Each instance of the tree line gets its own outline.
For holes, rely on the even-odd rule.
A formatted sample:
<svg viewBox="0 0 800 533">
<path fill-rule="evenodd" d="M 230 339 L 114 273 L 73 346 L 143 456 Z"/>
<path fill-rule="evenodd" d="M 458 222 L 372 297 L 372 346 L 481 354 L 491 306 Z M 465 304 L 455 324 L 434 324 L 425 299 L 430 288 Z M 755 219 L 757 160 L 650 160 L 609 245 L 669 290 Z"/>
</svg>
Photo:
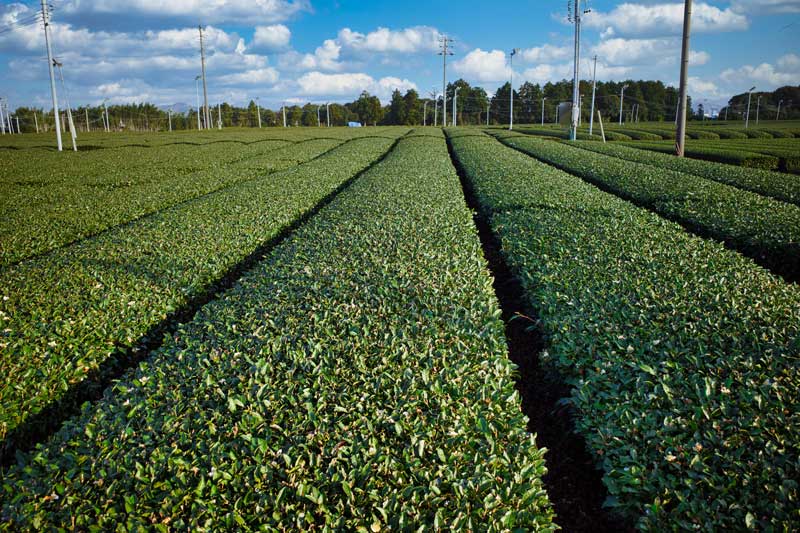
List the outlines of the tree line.
<svg viewBox="0 0 800 533">
<path fill-rule="evenodd" d="M 384 106 L 377 96 L 364 91 L 352 102 L 327 106 L 312 104 L 286 106 L 277 110 L 261 108 L 261 126 L 266 127 L 280 127 L 285 122 L 287 126 L 326 126 L 329 119 L 332 126 L 344 126 L 351 122 L 358 122 L 364 125 L 441 125 L 443 100 L 440 93 L 434 97 L 423 97 L 413 88 L 404 93 L 394 90 L 388 104 Z M 595 108 L 606 120 L 617 121 L 622 113 L 626 123 L 637 117 L 639 121 L 673 121 L 677 110 L 678 90 L 659 81 L 629 80 L 622 82 L 596 82 Z M 460 79 L 447 85 L 447 108 L 448 124 L 452 123 L 453 95 L 458 88 L 456 103 L 458 123 L 464 125 L 507 124 L 510 118 L 511 106 L 511 87 L 508 82 L 497 88 L 491 96 L 482 88 Z M 148 103 L 110 105 L 107 109 L 109 126 L 115 131 L 164 131 L 169 129 L 186 130 L 198 128 L 198 114 L 195 108 L 176 113 Z M 572 101 L 572 82 L 568 80 L 539 84 L 526 82 L 514 91 L 514 121 L 521 124 L 552 123 L 558 120 L 559 104 Z M 762 119 L 775 119 L 780 103 L 780 119 L 799 119 L 800 111 L 793 104 L 800 101 L 800 87 L 786 86 L 771 92 L 752 93 L 751 116 L 759 109 Z M 223 127 L 258 127 L 259 108 L 254 100 L 246 107 L 238 107 L 227 103 L 211 108 L 211 126 L 216 127 L 220 121 Z M 48 131 L 54 128 L 53 114 L 40 108 L 20 107 L 14 113 L 23 132 Z M 101 131 L 105 128 L 104 119 L 105 108 L 86 106 L 72 109 L 73 121 L 78 131 Z M 747 92 L 730 98 L 727 106 L 718 111 L 720 118 L 726 116 L 730 120 L 742 120 L 746 112 Z M 581 120 L 589 121 L 592 92 L 592 82 L 580 81 Z M 710 111 L 701 101 L 695 109 L 689 97 L 689 119 L 699 120 Z M 62 122 L 66 125 L 66 113 L 62 112 Z M 200 127 L 204 127 L 201 113 Z"/>
</svg>

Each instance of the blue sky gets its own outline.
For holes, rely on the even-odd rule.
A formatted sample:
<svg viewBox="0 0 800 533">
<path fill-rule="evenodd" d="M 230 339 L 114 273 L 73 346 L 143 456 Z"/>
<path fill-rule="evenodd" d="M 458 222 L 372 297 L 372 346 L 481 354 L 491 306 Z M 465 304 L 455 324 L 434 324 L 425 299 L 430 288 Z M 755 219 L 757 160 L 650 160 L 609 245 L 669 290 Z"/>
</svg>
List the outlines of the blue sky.
<svg viewBox="0 0 800 533">
<path fill-rule="evenodd" d="M 54 0 L 53 29 L 56 54 L 63 63 L 71 104 L 148 101 L 161 105 L 195 102 L 195 76 L 200 70 L 196 25 L 205 25 L 209 50 L 208 69 L 210 98 L 242 104 L 259 96 L 263 105 L 278 108 L 284 100 L 292 103 L 350 101 L 365 89 L 386 100 L 394 89 L 416 88 L 424 95 L 441 86 L 441 62 L 436 53 L 438 36 L 444 32 L 456 40 L 447 75 L 450 80 L 462 77 L 492 92 L 510 77 L 507 51 L 521 48 L 513 63 L 515 86 L 527 80 L 540 83 L 572 77 L 572 27 L 565 21 L 567 0 L 464 1 L 244 0 Z M 704 0 L 694 4 L 690 91 L 695 101 L 705 101 L 713 107 L 754 85 L 763 91 L 800 81 L 800 0 Z M 588 3 L 592 12 L 584 16 L 582 78 L 589 78 L 589 57 L 598 54 L 598 79 L 658 79 L 674 84 L 678 77 L 682 2 L 650 0 L 596 0 Z M 35 22 L 38 2 L 0 2 L 0 95 L 8 98 L 12 105 L 50 105 L 42 28 Z"/>
</svg>

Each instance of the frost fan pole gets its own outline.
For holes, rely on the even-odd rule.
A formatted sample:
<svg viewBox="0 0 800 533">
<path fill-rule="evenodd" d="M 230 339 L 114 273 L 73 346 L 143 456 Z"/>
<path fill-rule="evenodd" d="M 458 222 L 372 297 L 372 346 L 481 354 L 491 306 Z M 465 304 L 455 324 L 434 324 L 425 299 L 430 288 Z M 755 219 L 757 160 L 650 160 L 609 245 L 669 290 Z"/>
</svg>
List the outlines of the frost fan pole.
<svg viewBox="0 0 800 533">
<path fill-rule="evenodd" d="M 692 0 L 685 0 L 681 63 L 679 104 L 679 109 L 677 117 L 677 125 L 675 153 L 678 157 L 684 157 L 687 107 L 687 87 L 689 55 L 689 49 L 691 22 Z"/>
<path fill-rule="evenodd" d="M 49 15 L 46 0 L 41 0 L 42 13 L 43 17 L 45 37 L 46 46 L 48 58 L 48 63 L 51 86 L 51 91 L 56 129 L 58 152 L 63 150 L 60 124 L 59 121 L 59 113 L 54 70 L 54 65 L 49 35 Z"/>
<path fill-rule="evenodd" d="M 205 58 L 205 52 L 202 26 L 198 26 L 199 30 L 200 38 L 202 79 L 204 96 L 204 111 L 205 125 L 206 129 L 212 129 L 212 123 L 211 114 L 208 102 L 208 96 L 206 79 Z"/>
</svg>

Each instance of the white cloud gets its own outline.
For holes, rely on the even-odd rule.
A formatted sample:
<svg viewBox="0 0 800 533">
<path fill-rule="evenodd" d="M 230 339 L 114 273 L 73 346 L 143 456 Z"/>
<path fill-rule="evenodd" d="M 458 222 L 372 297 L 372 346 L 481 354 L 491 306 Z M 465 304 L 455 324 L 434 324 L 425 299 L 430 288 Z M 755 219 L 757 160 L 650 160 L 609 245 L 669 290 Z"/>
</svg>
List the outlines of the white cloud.
<svg viewBox="0 0 800 533">
<path fill-rule="evenodd" d="M 59 8 L 59 12 L 73 19 L 89 16 L 102 16 L 123 15 L 129 17 L 140 17 L 154 19 L 184 20 L 201 21 L 205 23 L 271 23 L 284 21 L 301 12 L 310 10 L 311 6 L 308 0 L 218 0 L 211 1 L 199 0 L 170 0 L 166 2 L 162 0 L 66 0 Z"/>
<path fill-rule="evenodd" d="M 689 64 L 695 66 L 701 66 L 707 64 L 711 58 L 710 54 L 704 51 L 700 51 L 690 50 L 689 57 Z"/>
<path fill-rule="evenodd" d="M 717 84 L 712 81 L 690 76 L 687 81 L 688 90 L 694 101 L 698 101 L 702 99 L 717 99 L 721 97 L 721 93 Z"/>
<path fill-rule="evenodd" d="M 555 65 L 547 64 L 541 64 L 524 71 L 522 76 L 524 80 L 542 84 L 547 82 L 560 80 L 572 77 L 572 64 L 566 64 Z"/>
<path fill-rule="evenodd" d="M 340 96 L 356 98 L 363 90 L 379 96 L 383 102 L 387 100 L 393 90 L 398 89 L 402 92 L 412 89 L 416 89 L 416 85 L 409 80 L 392 77 L 387 77 L 377 80 L 364 73 L 346 73 L 330 74 L 314 71 L 301 76 L 297 81 L 302 94 L 308 96 Z"/>
<path fill-rule="evenodd" d="M 520 54 L 522 60 L 526 62 L 535 63 L 547 63 L 561 60 L 565 60 L 571 57 L 573 52 L 572 48 L 556 46 L 549 44 L 522 50 Z"/>
<path fill-rule="evenodd" d="M 477 48 L 453 63 L 454 70 L 463 77 L 480 82 L 495 82 L 509 79 L 511 74 L 511 68 L 508 66 L 505 53 L 499 50 L 487 51 Z"/>
<path fill-rule="evenodd" d="M 279 74 L 277 70 L 268 66 L 267 68 L 254 69 L 232 74 L 228 74 L 218 78 L 218 82 L 224 85 L 255 85 L 257 84 L 272 85 L 279 79 Z"/>
<path fill-rule="evenodd" d="M 761 14 L 788 13 L 800 13 L 800 0 L 733 0 L 731 6 L 734 11 L 742 13 Z"/>
<path fill-rule="evenodd" d="M 392 54 L 401 53 L 409 54 L 423 52 L 432 52 L 438 50 L 439 42 L 438 43 L 439 33 L 435 28 L 424 26 L 418 26 L 399 30 L 392 30 L 380 27 L 376 30 L 365 34 L 354 31 L 348 28 L 342 29 L 338 34 L 337 40 L 345 48 L 358 52 L 372 52 Z"/>
<path fill-rule="evenodd" d="M 752 84 L 757 86 L 758 90 L 770 90 L 779 86 L 788 85 L 797 85 L 800 81 L 800 72 L 797 68 L 800 59 L 791 53 L 790 55 L 781 57 L 778 63 L 778 67 L 766 62 L 756 66 L 746 65 L 736 69 L 727 69 L 721 73 L 720 78 L 731 85 L 742 86 Z"/>
<path fill-rule="evenodd" d="M 281 24 L 266 26 L 259 26 L 255 28 L 254 36 L 251 45 L 253 48 L 267 50 L 279 50 L 288 47 L 291 37 L 291 32 L 289 28 Z"/>
<path fill-rule="evenodd" d="M 660 3 L 652 5 L 625 3 L 619 5 L 609 12 L 594 11 L 584 16 L 584 26 L 619 35 L 647 36 L 651 37 L 681 34 L 682 30 L 684 7 L 682 3 Z M 723 9 L 702 2 L 694 4 L 692 16 L 692 31 L 697 32 L 717 32 L 747 29 L 749 24 L 747 17 L 729 8 Z"/>
</svg>

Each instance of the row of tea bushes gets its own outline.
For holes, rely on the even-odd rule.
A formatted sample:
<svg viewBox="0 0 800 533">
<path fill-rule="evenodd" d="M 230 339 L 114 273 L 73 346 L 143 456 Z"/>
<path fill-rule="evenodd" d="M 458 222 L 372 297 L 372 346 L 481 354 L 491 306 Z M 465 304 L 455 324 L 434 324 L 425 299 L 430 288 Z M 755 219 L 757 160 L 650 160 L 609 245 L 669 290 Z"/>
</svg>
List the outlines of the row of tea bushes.
<svg viewBox="0 0 800 533">
<path fill-rule="evenodd" d="M 320 158 L 288 171 L 245 182 L 163 211 L 30 261 L 0 271 L 0 348 L 3 354 L 0 370 L 4 377 L 0 394 L 0 433 L 6 450 L 27 439 L 26 421 L 43 409 L 65 399 L 86 379 L 101 380 L 106 369 L 129 357 L 129 351 L 152 336 L 174 315 L 199 298 L 244 260 L 297 221 L 335 191 L 382 156 L 394 142 L 383 138 L 365 138 L 344 144 Z M 62 409 L 56 409 L 52 416 L 60 418 Z"/>
<path fill-rule="evenodd" d="M 800 206 L 782 202 L 711 180 L 647 164 L 637 163 L 559 143 L 508 133 L 496 134 L 503 143 L 577 176 L 682 224 L 702 235 L 722 240 L 743 253 L 758 260 L 789 279 L 796 279 L 800 274 Z"/>
<path fill-rule="evenodd" d="M 453 151 L 501 244 L 504 257 L 521 281 L 530 306 L 537 313 L 547 338 L 544 361 L 564 374 L 573 388 L 570 402 L 575 410 L 577 428 L 596 457 L 611 496 L 606 503 L 637 522 L 640 528 L 653 531 L 684 530 L 725 531 L 751 529 L 785 531 L 797 523 L 800 422 L 800 378 L 797 363 L 800 352 L 800 290 L 717 243 L 688 234 L 681 227 L 596 188 L 578 178 L 530 158 L 487 137 L 452 138 Z"/>
<path fill-rule="evenodd" d="M 634 162 L 647 164 L 660 168 L 672 170 L 705 178 L 787 202 L 800 205 L 800 180 L 787 179 L 786 175 L 780 173 L 757 169 L 739 167 L 689 158 L 678 158 L 673 155 L 652 152 L 618 144 L 608 144 L 581 142 L 575 146 L 589 150 Z"/>
<path fill-rule="evenodd" d="M 272 531 L 554 531 L 553 513 L 540 480 L 544 472 L 543 454 L 525 428 L 504 339 L 503 326 L 476 230 L 441 135 L 409 137 L 245 275 L 235 287 L 207 306 L 146 364 L 108 391 L 105 398 L 5 475 L 2 529 L 73 528 L 90 531 L 152 529 L 159 531 L 257 530 Z"/>
</svg>

